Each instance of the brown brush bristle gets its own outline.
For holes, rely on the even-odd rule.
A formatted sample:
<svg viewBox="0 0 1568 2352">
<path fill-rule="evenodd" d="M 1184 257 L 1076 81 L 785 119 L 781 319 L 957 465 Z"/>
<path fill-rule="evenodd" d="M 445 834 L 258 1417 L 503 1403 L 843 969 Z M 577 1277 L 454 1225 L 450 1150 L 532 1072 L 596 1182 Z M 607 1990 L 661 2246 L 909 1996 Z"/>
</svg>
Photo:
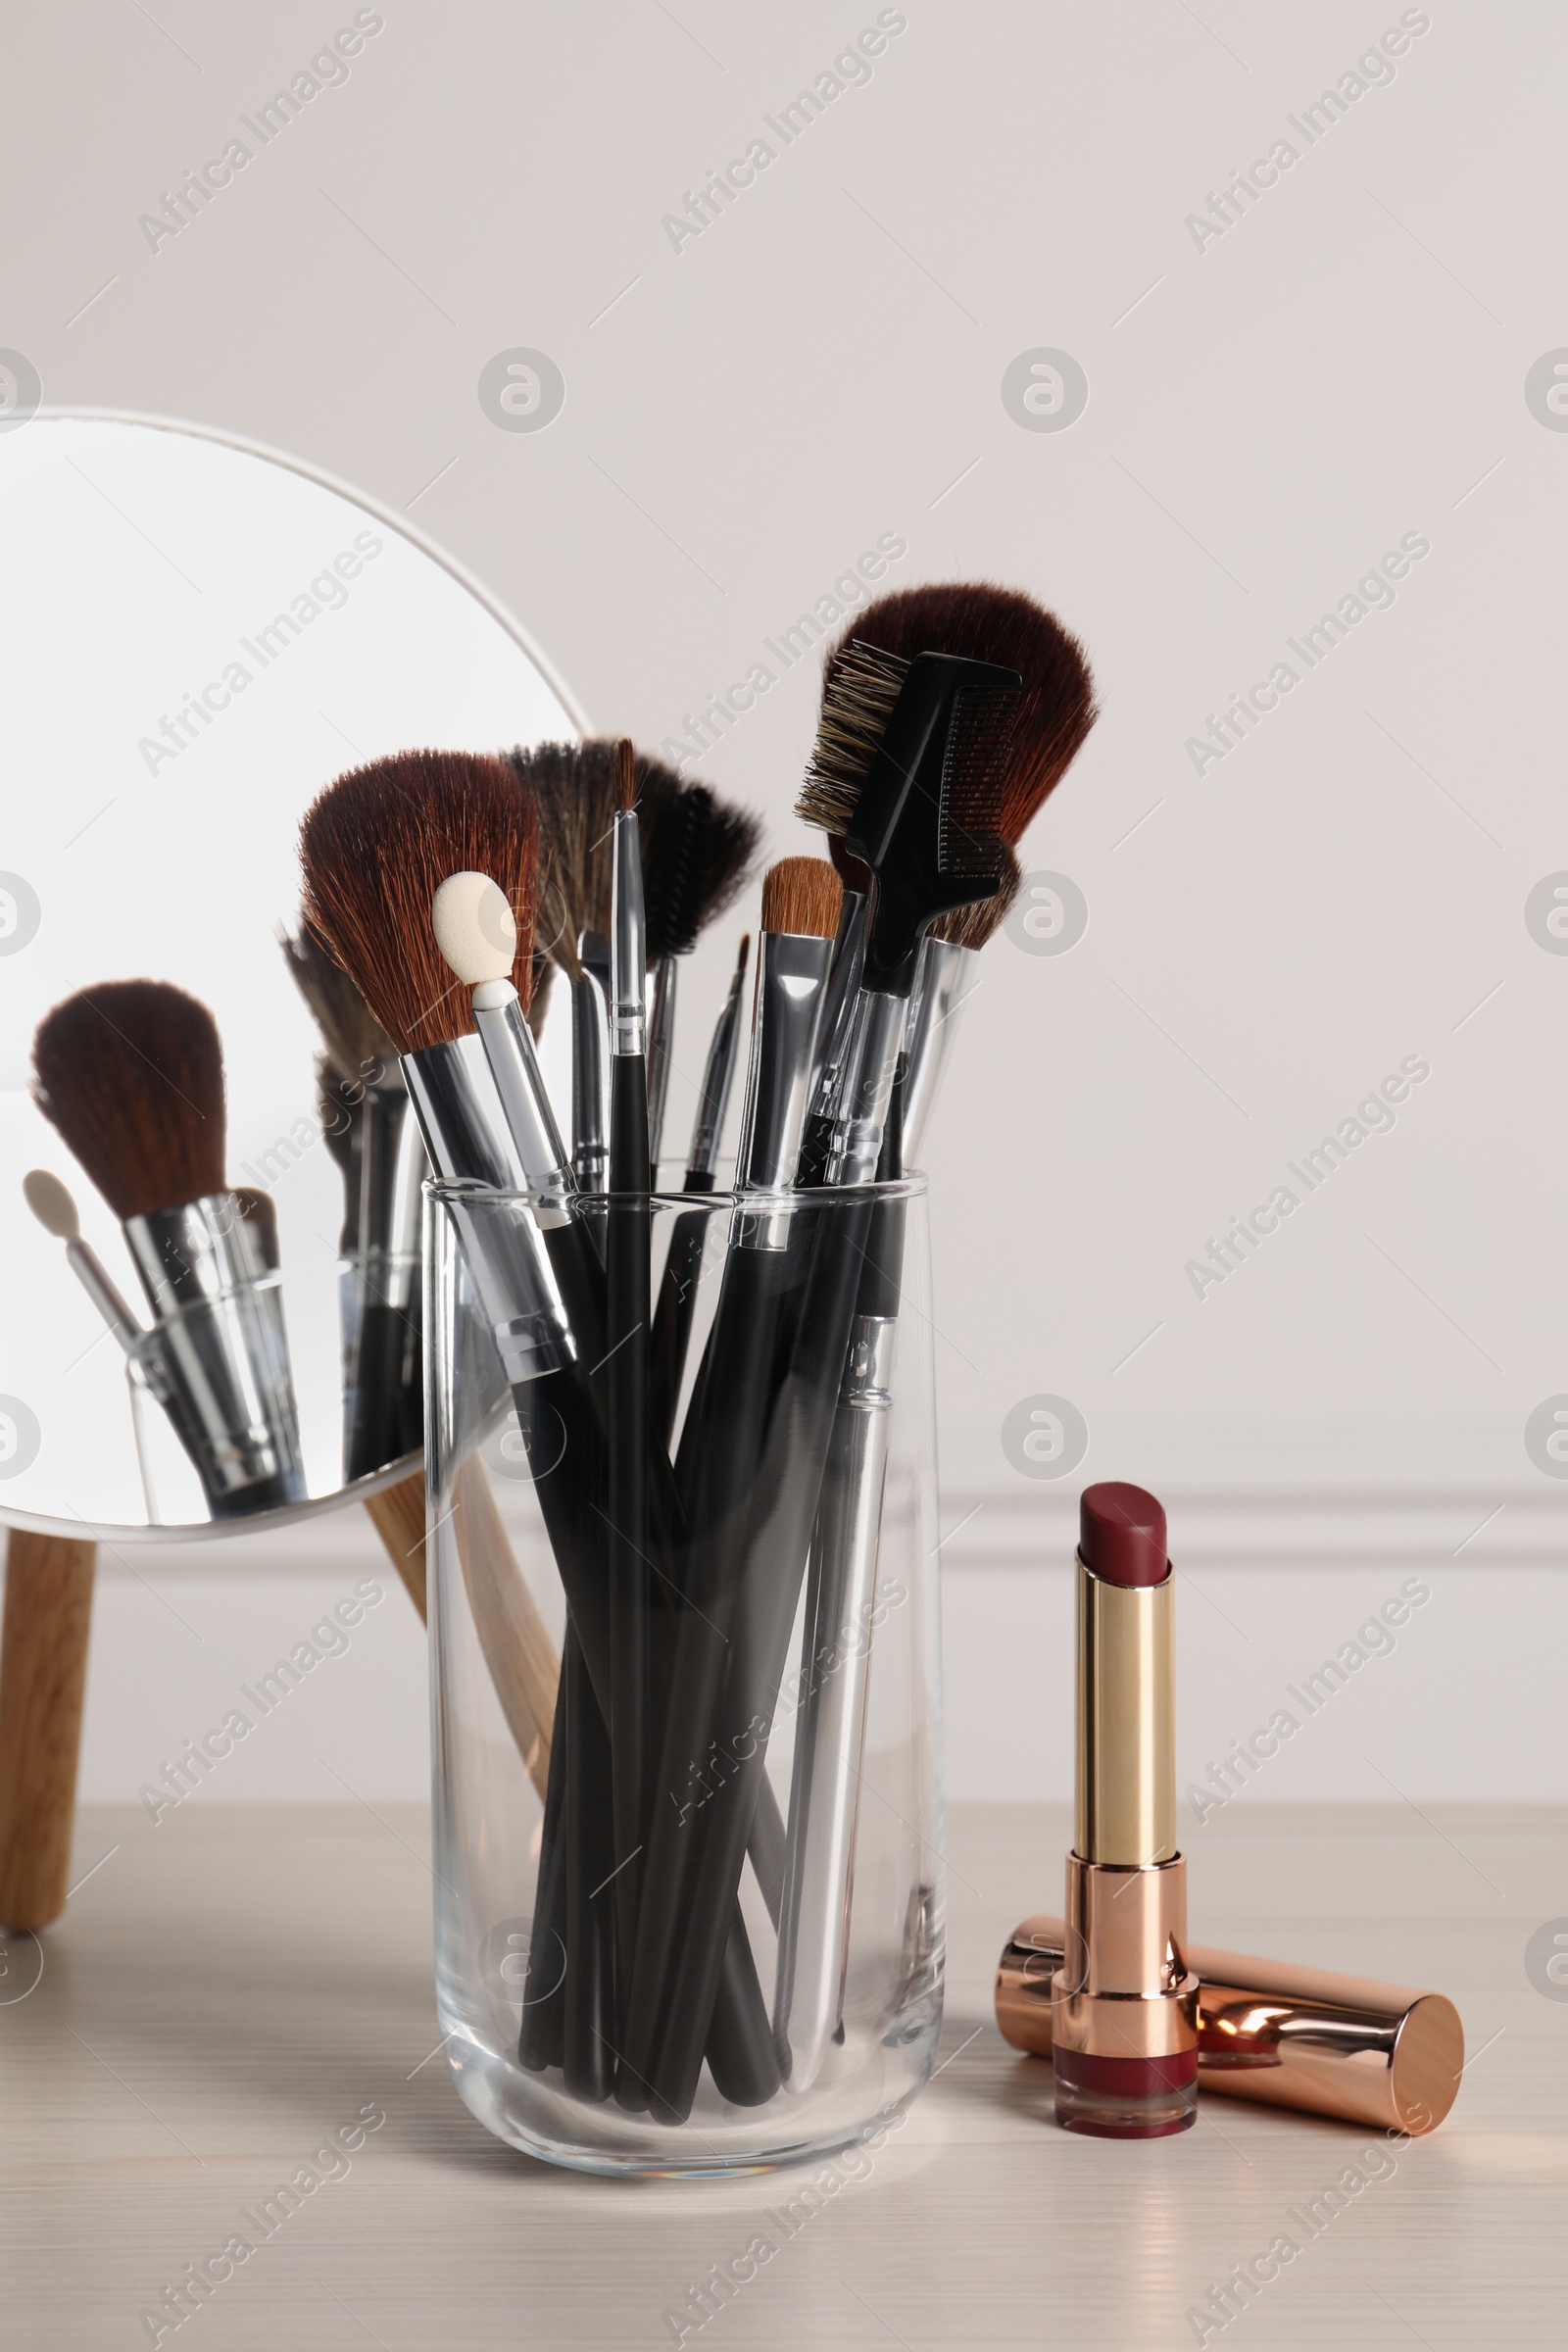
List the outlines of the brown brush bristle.
<svg viewBox="0 0 1568 2352">
<path fill-rule="evenodd" d="M 224 1190 L 225 1111 L 221 1048 L 216 1022 L 206 1005 L 170 983 L 138 980 L 105 983 L 82 990 L 49 1011 L 33 1040 L 34 1100 L 119 1218 L 173 1208 Z"/>
<path fill-rule="evenodd" d="M 761 920 L 763 931 L 832 938 L 836 932 L 844 889 L 832 865 L 824 859 L 794 856 L 774 863 L 764 875 L 761 896 Z"/>
<path fill-rule="evenodd" d="M 852 819 L 873 759 L 884 735 L 911 658 L 899 651 L 891 655 L 861 640 L 857 626 L 833 650 L 825 676 L 817 734 L 795 811 L 804 821 L 821 827 L 831 838 L 843 834 Z"/>
<path fill-rule="evenodd" d="M 572 980 L 581 974 L 577 943 L 581 933 L 608 933 L 611 919 L 612 822 L 620 799 L 615 742 L 591 738 L 583 743 L 549 742 L 526 750 L 518 746 L 506 756 L 509 767 L 533 792 L 539 814 L 539 907 L 536 947 Z M 688 788 L 673 769 L 644 754 L 635 760 L 635 786 L 646 892 L 654 840 L 666 814 Z"/>
<path fill-rule="evenodd" d="M 736 977 L 744 976 L 751 950 L 751 935 L 747 933 L 742 935 L 739 945 L 736 963 Z"/>
<path fill-rule="evenodd" d="M 485 872 L 507 893 L 517 932 L 512 980 L 527 1008 L 536 912 L 537 814 L 533 799 L 508 763 L 496 756 L 419 750 L 352 769 L 319 795 L 301 823 L 305 911 L 400 1053 L 456 1040 L 472 1029 L 471 993 L 454 978 L 436 945 L 429 914 L 434 892 L 453 872 Z"/>
<path fill-rule="evenodd" d="M 1034 600 L 1021 592 L 984 583 L 944 583 L 899 591 L 874 602 L 855 620 L 828 658 L 824 686 L 824 711 L 830 697 L 842 699 L 837 681 L 848 665 L 852 684 L 869 647 L 907 663 L 922 652 L 942 653 L 995 663 L 1019 671 L 1022 680 L 1009 758 L 986 829 L 1015 844 L 1079 749 L 1098 716 L 1093 680 L 1082 645 Z"/>
<path fill-rule="evenodd" d="M 618 811 L 629 814 L 635 807 L 637 798 L 635 748 L 630 739 L 624 737 L 616 739 L 614 746 L 614 765 Z"/>
<path fill-rule="evenodd" d="M 375 1020 L 356 987 L 310 925 L 302 922 L 298 937 L 280 934 L 280 946 L 292 976 L 317 1024 L 323 1045 L 327 1078 L 345 1087 L 378 1082 L 381 1074 L 396 1078 L 396 1053 L 384 1028 Z"/>
<path fill-rule="evenodd" d="M 985 947 L 1005 920 L 1016 899 L 1022 877 L 1022 870 L 1016 856 L 1008 849 L 1004 852 L 1007 863 L 1005 879 L 995 895 L 976 904 L 954 910 L 940 917 L 932 924 L 930 934 L 934 938 L 976 951 Z"/>
</svg>

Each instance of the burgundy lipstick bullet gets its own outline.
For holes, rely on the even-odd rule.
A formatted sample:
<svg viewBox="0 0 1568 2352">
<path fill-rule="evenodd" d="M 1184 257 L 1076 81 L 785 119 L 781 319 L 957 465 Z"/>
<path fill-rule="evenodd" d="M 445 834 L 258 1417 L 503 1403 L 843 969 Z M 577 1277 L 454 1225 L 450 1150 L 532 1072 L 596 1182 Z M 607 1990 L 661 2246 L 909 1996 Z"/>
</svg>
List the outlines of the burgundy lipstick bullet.
<svg viewBox="0 0 1568 2352">
<path fill-rule="evenodd" d="M 1167 1556 L 1165 1513 L 1155 1498 L 1138 1487 L 1111 1481 L 1083 1492 L 1077 1567 L 1075 1838 L 1066 1865 L 1065 1947 L 1062 1967 L 1053 1980 L 1052 2024 L 1057 2122 L 1069 2130 L 1098 2136 L 1135 2138 L 1168 2135 L 1191 2127 L 1197 2111 L 1199 1980 L 1186 1965 L 1186 1862 L 1175 1846 L 1173 1573 Z"/>
</svg>

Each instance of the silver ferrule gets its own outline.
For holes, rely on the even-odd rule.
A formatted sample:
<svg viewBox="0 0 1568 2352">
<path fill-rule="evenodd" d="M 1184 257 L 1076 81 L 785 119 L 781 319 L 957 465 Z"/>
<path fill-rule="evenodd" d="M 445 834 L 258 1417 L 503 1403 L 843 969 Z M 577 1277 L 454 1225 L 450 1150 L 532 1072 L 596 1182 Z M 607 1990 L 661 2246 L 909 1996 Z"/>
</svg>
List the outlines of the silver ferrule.
<svg viewBox="0 0 1568 2352">
<path fill-rule="evenodd" d="M 744 971 L 736 970 L 712 1034 L 704 1072 L 688 1155 L 688 1174 L 702 1177 L 712 1176 L 716 1169 L 737 1057 Z"/>
<path fill-rule="evenodd" d="M 575 1355 L 575 1348 L 533 1211 L 526 1204 L 486 1205 L 484 1191 L 527 1192 L 528 1183 L 477 1033 L 419 1050 L 404 1057 L 403 1069 L 434 1175 L 445 1184 L 472 1183 L 476 1189 L 474 1203 L 459 1200 L 446 1203 L 462 1244 L 509 1383 L 514 1385 L 554 1372 Z"/>
<path fill-rule="evenodd" d="M 760 936 L 758 990 L 737 1173 L 738 1190 L 777 1198 L 777 1202 L 750 1201 L 737 1212 L 736 1246 L 779 1250 L 787 1240 L 788 1210 L 782 1199 L 794 1186 L 831 954 L 831 942 L 816 936 L 764 932 Z"/>
<path fill-rule="evenodd" d="M 837 1082 L 832 1112 L 833 1129 L 825 1179 L 829 1187 L 867 1184 L 875 1179 L 907 1015 L 907 1001 L 901 997 L 862 989 L 857 998 L 846 1050 Z"/>
<path fill-rule="evenodd" d="M 271 1505 L 305 1499 L 297 1407 L 293 1394 L 278 1276 L 269 1267 L 262 1233 L 246 1221 L 234 1194 L 222 1192 L 181 1206 L 125 1220 L 125 1238 L 158 1322 L 153 1331 L 138 1335 L 127 1352 L 132 1366 L 167 1411 L 200 1477 L 215 1517 L 244 1513 L 251 1496 Z"/>
<path fill-rule="evenodd" d="M 942 1084 L 964 1001 L 979 981 L 979 952 L 927 935 L 922 944 L 908 1013 L 904 1049 L 906 1058 L 903 1119 L 904 1161 L 906 1169 L 917 1165 L 930 1113 Z"/>
<path fill-rule="evenodd" d="M 678 968 L 676 956 L 665 956 L 654 966 L 648 1035 L 647 1085 L 650 1163 L 657 1173 L 662 1145 L 675 1019 Z"/>
<path fill-rule="evenodd" d="M 541 1073 L 533 1041 L 515 990 L 509 981 L 482 983 L 473 991 L 473 1006 L 476 1028 L 519 1162 L 525 1173 L 529 1190 L 537 1197 L 536 1215 L 542 1227 L 564 1224 L 577 1188 Z"/>
<path fill-rule="evenodd" d="M 614 1058 L 644 1054 L 647 1035 L 645 924 L 638 819 L 634 810 L 620 810 L 615 814 L 612 848 L 612 890 L 611 1004 L 611 1052 Z"/>
<path fill-rule="evenodd" d="M 76 1238 L 68 1241 L 66 1248 L 68 1262 L 90 1301 L 122 1349 L 128 1351 L 142 1334 L 133 1313 L 90 1245 Z"/>
<path fill-rule="evenodd" d="M 582 972 L 571 984 L 573 1164 L 582 1190 L 602 1193 L 608 1185 L 609 1063 L 609 944 L 602 934 L 583 933 L 578 947 Z"/>
<path fill-rule="evenodd" d="M 270 1272 L 261 1232 L 245 1219 L 240 1202 L 232 1192 L 222 1192 L 172 1209 L 127 1218 L 123 1232 L 153 1313 L 162 1319 L 185 1305 L 220 1298 L 267 1278 Z"/>
<path fill-rule="evenodd" d="M 834 942 L 809 1107 L 814 1115 L 831 1117 L 839 1072 L 850 1037 L 862 969 L 870 902 L 865 894 L 845 892 Z"/>
</svg>

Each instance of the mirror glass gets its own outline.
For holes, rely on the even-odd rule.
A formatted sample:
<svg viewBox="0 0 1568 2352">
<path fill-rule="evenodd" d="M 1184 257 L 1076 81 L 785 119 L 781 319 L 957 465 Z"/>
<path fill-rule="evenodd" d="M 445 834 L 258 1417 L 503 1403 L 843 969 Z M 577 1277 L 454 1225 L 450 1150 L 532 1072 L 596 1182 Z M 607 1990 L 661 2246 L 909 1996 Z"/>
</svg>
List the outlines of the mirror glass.
<svg viewBox="0 0 1568 2352">
<path fill-rule="evenodd" d="M 0 839 L 0 1521 L 85 1536 L 255 1526 L 211 1500 L 226 1474 L 265 1507 L 299 1513 L 385 1482 L 387 1472 L 345 1480 L 345 1320 L 339 1283 L 346 1177 L 321 1117 L 314 1067 L 321 1041 L 281 954 L 279 930 L 298 928 L 297 822 L 313 796 L 346 765 L 416 745 L 483 751 L 579 733 L 567 697 L 520 632 L 435 554 L 379 512 L 273 458 L 179 428 L 42 415 L 0 440 L 1 612 L 8 691 L 0 707 L 5 820 Z M 123 1349 L 23 1193 L 24 1174 L 45 1169 L 70 1188 L 87 1243 L 144 1327 L 153 1312 L 119 1222 L 29 1097 L 31 1035 L 47 1009 L 84 985 L 142 977 L 173 982 L 212 1007 L 221 1036 L 226 1079 L 229 1184 L 269 1195 L 238 1227 L 174 1236 L 209 1293 L 184 1311 L 180 1347 Z M 298 1432 L 294 1461 L 206 1464 L 198 1428 L 225 1368 L 277 1384 Z"/>
</svg>

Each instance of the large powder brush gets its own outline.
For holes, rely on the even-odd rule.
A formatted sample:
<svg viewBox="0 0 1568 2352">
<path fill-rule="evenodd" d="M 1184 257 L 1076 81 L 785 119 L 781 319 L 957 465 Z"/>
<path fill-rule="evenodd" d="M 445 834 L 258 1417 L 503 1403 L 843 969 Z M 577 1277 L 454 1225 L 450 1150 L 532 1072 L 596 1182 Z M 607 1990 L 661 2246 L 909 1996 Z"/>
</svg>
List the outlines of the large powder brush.
<svg viewBox="0 0 1568 2352">
<path fill-rule="evenodd" d="M 512 980 L 525 1008 L 531 985 L 536 907 L 537 814 L 532 794 L 521 790 L 511 764 L 497 756 L 421 751 L 406 753 L 349 771 L 323 792 L 308 810 L 300 831 L 306 918 L 326 944 L 400 1054 L 458 1040 L 472 1028 L 471 998 L 444 961 L 431 929 L 430 905 L 442 882 L 457 871 L 489 874 L 506 893 L 517 935 Z"/>
<path fill-rule="evenodd" d="M 224 1190 L 225 1110 L 222 1053 L 216 1021 L 206 1004 L 170 983 L 142 979 L 104 983 L 81 990 L 46 1014 L 33 1041 L 34 1100 L 115 1213 L 122 1220 L 178 1207 Z"/>
<path fill-rule="evenodd" d="M 1038 809 L 1071 763 L 1099 715 L 1093 679 L 1082 644 L 1050 613 L 1025 593 L 990 584 L 943 583 L 899 591 L 875 601 L 854 621 L 827 658 L 822 717 L 833 733 L 818 748 L 808 792 L 819 763 L 824 784 L 840 773 L 851 780 L 863 767 L 880 737 L 906 665 L 924 652 L 992 662 L 1018 671 L 1021 680 L 1004 784 L 988 815 L 996 833 L 1010 844 L 1018 842 Z M 842 833 L 826 811 L 812 820 Z"/>
</svg>

